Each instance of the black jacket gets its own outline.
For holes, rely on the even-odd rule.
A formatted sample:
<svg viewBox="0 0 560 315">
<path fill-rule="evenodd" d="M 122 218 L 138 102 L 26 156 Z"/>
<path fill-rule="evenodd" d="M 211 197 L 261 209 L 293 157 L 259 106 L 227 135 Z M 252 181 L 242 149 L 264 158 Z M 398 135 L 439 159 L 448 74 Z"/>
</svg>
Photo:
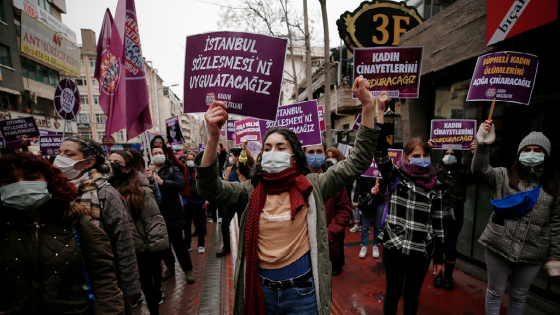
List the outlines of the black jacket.
<svg viewBox="0 0 560 315">
<path fill-rule="evenodd" d="M 182 229 L 185 224 L 185 218 L 179 193 L 183 191 L 185 187 L 185 181 L 181 172 L 176 166 L 174 166 L 172 161 L 166 160 L 165 164 L 158 172 L 159 177 L 163 180 L 163 184 L 158 186 L 162 197 L 162 200 L 159 206 L 160 211 L 164 218 L 168 231 L 174 231 Z"/>
</svg>

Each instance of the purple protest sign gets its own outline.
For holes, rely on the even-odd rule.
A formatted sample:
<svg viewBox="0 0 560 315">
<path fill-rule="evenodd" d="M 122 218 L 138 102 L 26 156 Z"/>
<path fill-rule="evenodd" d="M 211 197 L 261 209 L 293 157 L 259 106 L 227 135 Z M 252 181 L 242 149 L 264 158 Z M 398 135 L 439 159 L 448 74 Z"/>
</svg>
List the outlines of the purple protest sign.
<svg viewBox="0 0 560 315">
<path fill-rule="evenodd" d="M 251 118 L 247 118 L 239 121 L 235 121 L 235 144 L 240 146 L 242 140 L 246 139 L 249 141 L 261 141 L 261 135 L 259 121 L 258 119 Z"/>
<path fill-rule="evenodd" d="M 382 177 L 377 164 L 374 159 L 371 164 L 367 171 L 362 174 L 361 176 L 367 177 L 371 177 L 380 178 Z M 403 154 L 403 150 L 389 149 L 388 148 L 388 153 L 390 158 L 391 158 L 392 163 L 395 164 L 401 159 Z"/>
<path fill-rule="evenodd" d="M 515 52 L 500 52 L 484 55 L 479 57 L 475 69 L 466 101 L 503 101 L 528 105 L 533 89 L 538 66 L 538 57 L 530 54 Z"/>
<path fill-rule="evenodd" d="M 28 138 L 38 137 L 40 133 L 35 120 L 32 116 L 20 118 L 5 120 L 0 120 L 0 131 L 6 143 L 16 141 L 20 141 L 25 134 Z"/>
<path fill-rule="evenodd" d="M 220 137 L 226 137 L 226 125 L 223 125 L 220 132 Z"/>
<path fill-rule="evenodd" d="M 423 47 L 377 47 L 373 48 L 354 48 L 354 79 L 361 75 L 368 80 L 371 88 L 371 93 L 376 97 L 382 92 L 387 92 L 390 98 L 418 98 L 420 82 L 423 53 Z M 357 98 L 354 94 L 352 98 Z"/>
<path fill-rule="evenodd" d="M 226 140 L 229 141 L 235 141 L 235 122 L 238 120 L 227 120 L 226 125 Z"/>
<path fill-rule="evenodd" d="M 80 110 L 80 96 L 78 88 L 74 82 L 70 79 L 62 79 L 58 84 L 56 88 L 53 101 L 55 110 L 60 117 L 66 121 L 73 121 L 77 116 Z"/>
<path fill-rule="evenodd" d="M 321 132 L 326 131 L 326 126 L 324 118 L 324 109 L 323 105 L 321 105 L 318 107 L 318 111 L 320 126 L 320 130 Z"/>
<path fill-rule="evenodd" d="M 165 120 L 168 143 L 171 145 L 179 145 L 184 143 L 185 142 L 181 130 L 178 116 L 174 116 Z"/>
<path fill-rule="evenodd" d="M 187 36 L 184 83 L 184 113 L 204 113 L 214 100 L 225 101 L 229 114 L 236 114 L 254 118 L 275 121 L 280 97 L 287 43 L 285 39 L 259 34 L 236 32 L 214 32 L 199 35 Z"/>
<path fill-rule="evenodd" d="M 362 114 L 360 112 L 357 117 L 352 128 L 353 130 L 358 131 L 359 127 L 360 127 L 362 118 Z"/>
<path fill-rule="evenodd" d="M 63 140 L 63 136 L 61 135 L 48 135 L 46 136 L 42 136 L 41 135 L 39 144 L 40 148 L 40 152 L 41 151 L 43 155 L 53 156 L 58 155 L 58 151 L 61 145 Z"/>
<path fill-rule="evenodd" d="M 201 152 L 205 150 L 206 144 L 202 143 L 199 143 L 198 146 L 198 152 Z"/>
<path fill-rule="evenodd" d="M 278 114 L 276 122 L 264 121 L 260 121 L 261 138 L 264 139 L 266 132 L 273 127 L 285 127 L 294 131 L 297 135 L 303 147 L 313 145 L 322 144 L 317 102 L 317 101 L 313 100 L 285 106 L 278 107 Z"/>
<path fill-rule="evenodd" d="M 434 142 L 433 149 L 441 149 L 448 150 L 446 149 L 461 150 L 469 150 L 471 142 L 475 139 L 476 131 L 476 120 L 431 120 L 431 138 Z"/>
</svg>

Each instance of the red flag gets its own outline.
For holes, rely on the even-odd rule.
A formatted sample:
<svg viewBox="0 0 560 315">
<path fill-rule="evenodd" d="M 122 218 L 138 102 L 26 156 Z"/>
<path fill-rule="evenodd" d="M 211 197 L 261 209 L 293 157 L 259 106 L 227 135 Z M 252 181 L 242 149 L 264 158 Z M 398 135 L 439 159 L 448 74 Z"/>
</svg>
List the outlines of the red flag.
<svg viewBox="0 0 560 315">
<path fill-rule="evenodd" d="M 122 42 L 109 9 L 107 9 L 105 15 L 97 46 L 97 57 L 94 77 L 98 80 L 100 88 L 100 95 L 99 102 L 102 109 L 107 117 L 105 133 L 108 136 L 123 129 L 126 125 L 125 113 L 126 107 L 126 83 L 124 73 L 124 64 L 122 61 L 122 53 L 123 49 Z"/>
<path fill-rule="evenodd" d="M 125 62 L 126 76 L 126 119 L 127 141 L 152 128 L 152 122 L 149 105 L 149 96 L 140 39 L 134 0 L 119 0 L 117 7 L 115 19 L 115 23 L 120 33 L 123 45 L 122 58 Z"/>
</svg>

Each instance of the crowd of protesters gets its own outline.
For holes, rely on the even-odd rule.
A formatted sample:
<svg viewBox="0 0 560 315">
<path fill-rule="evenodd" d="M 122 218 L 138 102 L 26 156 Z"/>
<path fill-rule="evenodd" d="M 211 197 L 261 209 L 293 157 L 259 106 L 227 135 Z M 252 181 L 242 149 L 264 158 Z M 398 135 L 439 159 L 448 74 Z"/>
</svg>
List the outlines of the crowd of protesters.
<svg viewBox="0 0 560 315">
<path fill-rule="evenodd" d="M 205 254 L 208 215 L 220 227 L 224 246 L 212 255 L 219 257 L 231 254 L 231 228 L 237 225 L 239 234 L 234 286 L 234 314 L 329 314 L 331 309 L 332 277 L 343 273 L 345 230 L 361 233 L 359 258 L 366 259 L 370 243 L 373 259 L 382 259 L 386 274 L 383 314 L 395 315 L 402 295 L 405 315 L 417 314 L 422 286 L 431 264 L 434 287 L 452 291 L 458 239 L 464 221 L 467 184 L 474 181 L 484 182 L 491 188 L 493 213 L 479 241 L 485 247 L 488 272 L 485 314 L 498 314 L 508 278 L 510 282 L 508 314 L 522 314 L 530 286 L 542 266 L 552 277 L 560 274 L 560 215 L 559 186 L 551 170 L 551 143 L 541 132 L 533 132 L 522 139 L 512 168 L 493 168 L 490 164 L 490 149 L 495 137 L 492 120 L 484 121 L 470 151 L 446 150 L 439 162 L 434 164 L 433 141 L 414 137 L 404 144 L 402 159 L 393 163 L 388 155 L 387 126 L 384 122 L 385 107 L 390 100 L 385 92 L 375 98 L 368 90 L 368 82 L 360 77 L 354 83 L 353 92 L 363 105 L 362 120 L 352 152 L 346 158 L 335 148 L 327 148 L 325 138 L 322 144 L 303 147 L 296 134 L 287 128 L 272 128 L 264 135 L 262 151 L 250 153 L 245 140 L 238 148 L 227 150 L 220 141 L 220 130 L 227 120 L 227 108 L 223 102 L 213 102 L 205 116 L 208 133 L 206 149 L 202 152 L 175 152 L 162 136 L 154 137 L 144 152 L 131 149 L 112 152 L 108 157 L 101 145 L 91 139 L 74 136 L 64 139 L 55 159 L 49 159 L 27 152 L 2 150 L 0 162 L 0 314 L 129 314 L 145 298 L 150 314 L 159 314 L 159 306 L 165 301 L 161 282 L 177 276 L 175 266 L 177 259 L 188 285 L 195 282 L 191 254 Z M 361 176 L 370 166 L 374 160 L 381 174 L 379 179 Z M 190 249 L 192 237 L 197 237 L 197 248 Z"/>
</svg>

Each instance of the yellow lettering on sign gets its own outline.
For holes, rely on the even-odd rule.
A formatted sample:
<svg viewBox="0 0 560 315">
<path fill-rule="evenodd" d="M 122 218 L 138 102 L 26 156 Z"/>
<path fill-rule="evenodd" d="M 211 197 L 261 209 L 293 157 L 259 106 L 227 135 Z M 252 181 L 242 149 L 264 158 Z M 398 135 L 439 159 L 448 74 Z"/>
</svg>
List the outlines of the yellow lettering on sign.
<svg viewBox="0 0 560 315">
<path fill-rule="evenodd" d="M 387 28 L 389 22 L 389 18 L 386 15 L 382 14 L 377 14 L 373 16 L 373 21 L 376 22 L 380 17 L 382 20 L 382 25 L 376 28 L 376 29 L 382 33 L 382 38 L 380 41 L 375 34 L 372 38 L 373 43 L 380 45 L 384 45 L 389 39 L 389 33 L 386 28 Z"/>
<path fill-rule="evenodd" d="M 393 16 L 394 22 L 394 40 L 392 45 L 398 46 L 399 45 L 399 41 L 400 35 L 405 33 L 407 29 L 401 28 L 401 22 L 404 21 L 408 26 L 410 23 L 410 17 L 402 16 Z"/>
</svg>

